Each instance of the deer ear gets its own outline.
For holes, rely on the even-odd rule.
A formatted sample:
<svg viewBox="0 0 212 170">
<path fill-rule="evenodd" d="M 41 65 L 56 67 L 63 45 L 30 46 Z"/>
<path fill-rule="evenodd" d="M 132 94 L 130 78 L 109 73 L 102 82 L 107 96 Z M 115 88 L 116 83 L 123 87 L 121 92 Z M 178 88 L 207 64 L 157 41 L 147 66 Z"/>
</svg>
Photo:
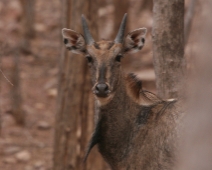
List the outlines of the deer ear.
<svg viewBox="0 0 212 170">
<path fill-rule="evenodd" d="M 86 47 L 84 37 L 80 34 L 70 29 L 63 28 L 62 30 L 62 34 L 64 43 L 66 46 L 66 48 L 70 50 L 74 53 L 81 54 L 85 54 L 86 52 Z"/>
<path fill-rule="evenodd" d="M 128 34 L 125 39 L 124 44 L 124 46 L 125 50 L 123 50 L 127 53 L 131 53 L 136 52 L 140 50 L 141 50 L 144 45 L 145 41 L 145 37 L 147 30 L 146 28 L 140 28 L 138 29 L 137 29 L 129 33 Z"/>
</svg>

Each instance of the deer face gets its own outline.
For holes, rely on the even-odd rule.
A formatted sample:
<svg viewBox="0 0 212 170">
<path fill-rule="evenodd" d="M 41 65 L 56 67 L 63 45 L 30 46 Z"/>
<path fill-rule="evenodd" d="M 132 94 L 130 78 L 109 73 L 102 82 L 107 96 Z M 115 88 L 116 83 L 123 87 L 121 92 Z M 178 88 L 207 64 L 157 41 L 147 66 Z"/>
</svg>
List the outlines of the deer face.
<svg viewBox="0 0 212 170">
<path fill-rule="evenodd" d="M 122 74 L 121 72 L 120 63 L 122 58 L 125 53 L 134 52 L 141 50 L 144 44 L 145 40 L 146 28 L 140 28 L 128 33 L 124 39 L 124 31 L 126 23 L 126 13 L 122 21 L 120 28 L 116 37 L 114 41 L 106 41 L 104 40 L 97 42 L 94 41 L 90 33 L 84 16 L 82 16 L 82 22 L 84 33 L 84 37 L 80 34 L 72 30 L 66 28 L 62 29 L 62 33 L 66 47 L 74 53 L 83 54 L 87 60 L 91 70 L 91 74 L 93 86 L 92 90 L 95 95 L 100 99 L 105 98 L 109 98 L 114 95 L 115 91 L 119 86 L 120 79 Z"/>
</svg>

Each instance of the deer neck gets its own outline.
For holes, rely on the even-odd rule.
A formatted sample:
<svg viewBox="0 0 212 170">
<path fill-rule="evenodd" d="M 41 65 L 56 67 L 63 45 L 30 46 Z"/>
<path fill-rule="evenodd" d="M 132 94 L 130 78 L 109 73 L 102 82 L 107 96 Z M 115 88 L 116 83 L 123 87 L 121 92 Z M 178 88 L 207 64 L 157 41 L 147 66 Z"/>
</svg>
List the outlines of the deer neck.
<svg viewBox="0 0 212 170">
<path fill-rule="evenodd" d="M 167 133 L 167 122 L 167 114 L 171 117 L 170 119 L 173 126 L 170 131 L 172 131 L 175 127 L 174 122 L 174 118 L 170 112 L 173 103 L 177 101 L 163 101 L 158 98 L 154 95 L 148 92 L 144 92 L 141 87 L 141 83 L 134 75 L 130 74 L 125 77 L 123 76 L 119 81 L 119 85 L 116 89 L 116 92 L 111 100 L 107 104 L 99 106 L 99 118 L 97 122 L 96 127 L 90 142 L 86 155 L 87 156 L 94 145 L 98 144 L 99 151 L 105 159 L 110 165 L 112 169 L 121 169 L 120 167 L 126 167 L 126 160 L 130 158 L 130 162 L 137 162 L 136 158 L 137 150 L 133 150 L 132 147 L 142 148 L 142 145 L 149 147 L 139 151 L 139 153 L 144 153 L 143 158 L 141 154 L 141 159 L 146 160 L 145 155 L 153 153 L 155 154 L 157 159 L 158 154 L 163 153 L 163 151 L 159 152 L 157 151 L 157 147 L 155 147 L 155 142 L 162 137 L 155 136 L 155 132 L 154 128 L 149 130 L 148 126 L 156 128 L 156 130 L 160 129 L 164 130 L 163 136 L 165 135 L 164 139 L 168 139 L 163 141 L 168 142 L 165 146 L 172 147 L 172 142 L 169 143 L 169 135 L 171 133 Z M 145 121 L 150 120 L 162 121 L 157 124 L 150 124 Z M 143 106 L 143 102 L 147 98 L 153 102 L 147 101 L 145 106 Z M 147 133 L 153 140 L 149 140 L 148 136 L 146 137 Z M 159 140 L 158 144 L 161 144 L 161 149 L 163 145 Z M 141 142 L 136 142 L 138 138 Z M 162 158 L 167 158 L 164 154 Z M 142 166 L 142 161 L 138 163 Z M 142 124 L 145 124 L 146 129 Z M 164 118 L 159 118 L 159 116 Z M 168 108 L 168 111 L 165 110 Z"/>
<path fill-rule="evenodd" d="M 122 158 L 127 152 L 124 154 L 122 153 L 124 148 L 128 148 L 127 146 L 129 143 L 129 138 L 132 128 L 132 123 L 135 118 L 135 114 L 140 106 L 138 105 L 128 96 L 125 76 L 121 75 L 120 74 L 117 84 L 116 88 L 114 90 L 116 91 L 112 97 L 108 99 L 104 100 L 98 100 L 97 98 L 98 108 L 97 115 L 98 119 L 95 128 L 94 132 L 90 140 L 85 156 L 85 160 L 86 160 L 92 148 L 97 144 L 99 145 L 99 149 L 103 156 L 106 157 L 106 160 L 111 158 L 107 158 L 107 155 L 114 155 L 115 159 Z M 120 151 L 113 153 L 117 148 L 118 146 Z M 121 143 L 122 149 L 117 145 Z"/>
<path fill-rule="evenodd" d="M 119 81 L 119 85 L 116 89 L 116 93 L 114 95 L 112 100 L 108 103 L 106 105 L 100 106 L 99 111 L 99 124 L 98 131 L 99 139 L 98 144 L 100 153 L 105 157 L 106 161 L 110 162 L 114 162 L 115 165 L 117 161 L 123 160 L 127 155 L 129 151 L 129 145 L 133 134 L 134 123 L 140 108 L 138 104 L 134 102 L 128 94 L 124 76 L 123 75 Z"/>
</svg>

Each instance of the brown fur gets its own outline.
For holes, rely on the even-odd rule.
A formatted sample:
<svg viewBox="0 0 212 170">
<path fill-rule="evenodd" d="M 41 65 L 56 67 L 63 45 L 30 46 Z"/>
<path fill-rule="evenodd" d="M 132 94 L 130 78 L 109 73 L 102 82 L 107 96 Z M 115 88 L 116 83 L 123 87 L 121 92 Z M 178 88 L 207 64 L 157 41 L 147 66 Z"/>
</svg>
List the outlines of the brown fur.
<svg viewBox="0 0 212 170">
<path fill-rule="evenodd" d="M 127 90 L 129 90 L 129 92 L 128 92 L 131 97 L 136 101 L 138 101 L 139 100 L 140 92 L 142 89 L 142 81 L 138 79 L 137 79 L 135 75 L 131 73 L 132 74 L 128 74 L 128 76 L 126 78 Z"/>
<path fill-rule="evenodd" d="M 154 94 L 148 91 L 142 89 L 142 81 L 136 77 L 137 76 L 132 73 L 131 73 L 126 76 L 126 83 L 125 81 L 127 93 L 134 101 L 135 102 L 141 105 L 151 105 L 153 103 L 157 103 L 162 101 L 162 99 L 161 99 Z"/>
<path fill-rule="evenodd" d="M 99 118 L 95 128 L 87 150 L 85 159 L 86 159 L 93 146 L 97 145 L 101 154 L 113 170 L 171 170 L 175 162 L 175 158 L 176 138 L 177 132 L 176 130 L 177 122 L 181 116 L 181 112 L 176 109 L 176 100 L 166 101 L 162 100 L 152 93 L 142 89 L 142 82 L 134 74 L 124 75 L 121 69 L 121 65 L 120 61 L 125 52 L 135 51 L 139 50 L 143 47 L 146 30 L 141 28 L 129 33 L 125 39 L 123 44 L 103 40 L 89 45 L 85 45 L 85 41 L 81 35 L 72 30 L 64 29 L 63 30 L 64 42 L 69 49 L 74 52 L 83 54 L 89 58 L 89 64 L 93 86 L 92 90 L 95 94 L 96 86 L 100 83 L 106 84 L 109 92 L 103 97 L 99 97 L 95 95 L 98 105 L 99 112 L 97 113 Z"/>
<path fill-rule="evenodd" d="M 175 161 L 175 154 L 176 121 L 179 114 L 175 107 L 175 101 L 163 101 L 156 97 L 151 99 L 147 97 L 150 102 L 147 106 L 142 105 L 138 102 L 141 89 L 141 84 L 135 76 L 129 75 L 126 78 L 122 77 L 122 82 L 116 92 L 114 97 L 106 105 L 100 106 L 98 125 L 91 140 L 92 144 L 97 144 L 100 152 L 113 170 L 126 170 L 143 169 L 147 170 L 160 169 L 167 170 L 172 168 Z M 128 95 L 127 88 L 131 88 L 131 94 L 138 99 L 134 100 L 132 96 Z M 128 80 L 129 85 L 127 85 L 126 80 Z M 94 145 L 90 146 L 90 150 Z M 153 101 L 154 98 L 156 102 Z"/>
</svg>

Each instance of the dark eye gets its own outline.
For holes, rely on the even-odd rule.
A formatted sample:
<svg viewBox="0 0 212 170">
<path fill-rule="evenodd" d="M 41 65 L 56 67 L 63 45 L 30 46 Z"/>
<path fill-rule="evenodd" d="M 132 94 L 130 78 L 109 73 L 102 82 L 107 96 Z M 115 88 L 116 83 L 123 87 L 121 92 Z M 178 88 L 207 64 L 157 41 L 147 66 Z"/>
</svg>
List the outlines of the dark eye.
<svg viewBox="0 0 212 170">
<path fill-rule="evenodd" d="M 91 56 L 86 56 L 87 59 L 90 64 L 93 60 Z"/>
<path fill-rule="evenodd" d="M 122 55 L 120 55 L 120 54 L 116 56 L 115 60 L 119 62 L 121 61 Z"/>
<path fill-rule="evenodd" d="M 64 39 L 64 44 L 67 44 L 68 43 L 68 39 Z"/>
</svg>

